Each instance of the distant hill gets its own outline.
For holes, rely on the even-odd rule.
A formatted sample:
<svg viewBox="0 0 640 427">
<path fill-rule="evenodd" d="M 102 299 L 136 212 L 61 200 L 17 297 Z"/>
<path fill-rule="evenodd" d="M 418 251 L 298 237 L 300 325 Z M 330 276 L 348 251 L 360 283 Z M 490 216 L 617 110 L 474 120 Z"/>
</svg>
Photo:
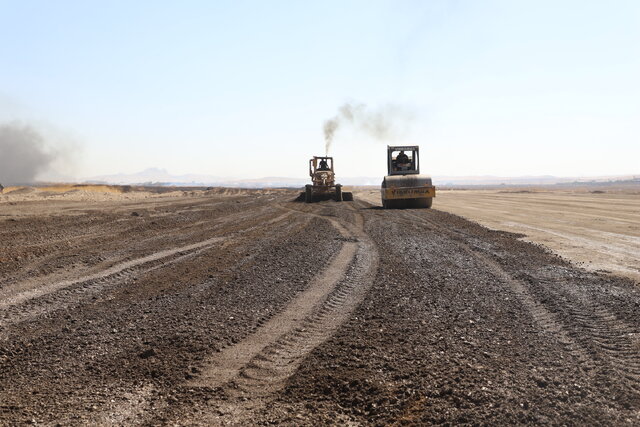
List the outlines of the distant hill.
<svg viewBox="0 0 640 427">
<path fill-rule="evenodd" d="M 156 168 L 149 168 L 140 172 L 128 174 L 121 173 L 117 174 L 97 176 L 88 178 L 85 182 L 90 183 L 125 184 L 158 183 L 173 183 L 177 184 L 206 185 L 210 183 L 223 181 L 223 178 L 210 175 L 189 174 L 183 175 L 172 175 L 166 169 Z"/>
<path fill-rule="evenodd" d="M 601 183 L 616 182 L 640 180 L 640 176 L 610 176 L 588 177 L 558 177 L 545 175 L 543 176 L 505 177 L 489 176 L 450 177 L 442 176 L 437 176 L 433 177 L 434 183 L 439 185 L 448 186 L 468 186 L 472 185 L 485 186 L 508 185 L 512 186 L 533 185 L 549 185 L 568 184 Z"/>
<path fill-rule="evenodd" d="M 299 188 L 310 182 L 308 177 L 301 178 L 279 177 L 266 177 L 253 179 L 220 177 L 209 175 L 188 174 L 184 175 L 172 175 L 167 170 L 159 168 L 149 168 L 140 172 L 128 174 L 115 174 L 90 177 L 82 182 L 92 184 L 140 185 L 211 186 L 238 187 L 247 188 L 280 187 Z M 382 177 L 362 177 L 338 178 L 343 185 L 379 185 Z"/>
<path fill-rule="evenodd" d="M 186 185 L 193 186 L 217 186 L 250 188 L 271 187 L 300 187 L 306 184 L 307 180 L 300 178 L 274 177 L 268 177 L 257 179 L 239 179 L 209 175 L 196 174 L 174 175 L 169 173 L 166 169 L 156 168 L 149 168 L 140 172 L 128 174 L 117 174 L 97 176 L 88 178 L 83 182 L 94 184 L 100 184 L 104 183 L 122 185 L 165 185 L 182 186 Z"/>
<path fill-rule="evenodd" d="M 310 182 L 309 178 L 271 177 L 252 179 L 233 178 L 194 174 L 172 175 L 167 170 L 159 168 L 149 168 L 137 173 L 105 175 L 88 178 L 83 182 L 95 184 L 140 185 L 177 186 L 214 186 L 251 188 L 278 187 L 299 188 Z M 580 183 L 596 183 L 619 182 L 623 181 L 640 182 L 640 176 L 612 176 L 590 177 L 558 177 L 546 175 L 542 176 L 505 177 L 491 176 L 433 176 L 434 184 L 451 187 L 476 185 L 481 186 L 509 185 L 513 186 L 530 185 L 548 185 Z M 338 177 L 339 182 L 345 185 L 358 186 L 379 186 L 382 180 L 382 176 L 377 177 Z"/>
</svg>

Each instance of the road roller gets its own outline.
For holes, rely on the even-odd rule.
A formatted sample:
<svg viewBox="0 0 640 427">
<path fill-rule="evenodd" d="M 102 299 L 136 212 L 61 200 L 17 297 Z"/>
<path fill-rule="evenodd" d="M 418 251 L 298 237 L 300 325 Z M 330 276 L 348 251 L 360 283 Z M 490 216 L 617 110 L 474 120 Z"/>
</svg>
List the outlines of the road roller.
<svg viewBox="0 0 640 427">
<path fill-rule="evenodd" d="M 387 146 L 387 160 L 388 174 L 384 178 L 381 187 L 382 204 L 385 209 L 394 208 L 431 208 L 436 192 L 430 176 L 420 174 L 419 151 L 419 146 Z"/>
</svg>

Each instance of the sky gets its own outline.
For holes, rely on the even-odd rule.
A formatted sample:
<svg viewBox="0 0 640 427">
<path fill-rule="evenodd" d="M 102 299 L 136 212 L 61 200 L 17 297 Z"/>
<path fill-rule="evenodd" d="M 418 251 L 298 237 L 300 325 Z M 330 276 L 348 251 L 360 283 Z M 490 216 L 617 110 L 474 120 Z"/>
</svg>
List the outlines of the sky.
<svg viewBox="0 0 640 427">
<path fill-rule="evenodd" d="M 323 124 L 346 102 L 361 104 L 372 111 L 385 111 L 390 105 L 411 113 L 397 118 L 397 133 L 383 141 L 348 125 L 338 129 L 331 149 L 338 177 L 383 176 L 386 171 L 386 144 L 420 144 L 422 172 L 436 176 L 523 176 L 527 175 L 592 176 L 640 174 L 640 3 L 636 1 L 453 0 L 227 1 L 186 1 L 0 0 L 0 123 L 17 121 L 40 129 L 48 144 L 64 146 L 72 155 L 54 165 L 60 175 L 79 178 L 114 173 L 131 173 L 150 167 L 166 168 L 172 174 L 196 173 L 225 177 L 259 178 L 267 176 L 306 177 L 309 156 L 324 154 Z"/>
</svg>

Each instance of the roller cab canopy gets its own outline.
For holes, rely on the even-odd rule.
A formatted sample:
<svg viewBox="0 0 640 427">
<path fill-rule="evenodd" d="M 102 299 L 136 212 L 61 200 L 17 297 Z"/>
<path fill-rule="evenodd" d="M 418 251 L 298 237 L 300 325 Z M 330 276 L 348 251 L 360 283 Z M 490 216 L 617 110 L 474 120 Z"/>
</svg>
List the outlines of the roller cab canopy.
<svg viewBox="0 0 640 427">
<path fill-rule="evenodd" d="M 419 146 L 387 146 L 388 154 L 388 175 L 402 175 L 419 174 L 420 172 L 419 155 Z"/>
</svg>

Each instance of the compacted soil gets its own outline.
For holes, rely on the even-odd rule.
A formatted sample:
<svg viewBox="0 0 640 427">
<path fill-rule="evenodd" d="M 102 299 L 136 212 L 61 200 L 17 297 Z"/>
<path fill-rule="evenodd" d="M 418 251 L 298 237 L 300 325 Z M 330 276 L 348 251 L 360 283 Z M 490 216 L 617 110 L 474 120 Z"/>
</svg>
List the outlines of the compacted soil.
<svg viewBox="0 0 640 427">
<path fill-rule="evenodd" d="M 548 186 L 537 189 L 529 187 L 494 190 L 463 189 L 453 190 L 438 190 L 434 208 L 461 216 L 491 228 L 525 235 L 527 240 L 545 245 L 555 252 L 589 270 L 620 275 L 640 282 L 640 183 L 623 188 L 593 185 L 574 189 L 558 189 Z M 380 202 L 380 190 L 360 189 L 357 194 L 361 198 L 375 204 Z"/>
<path fill-rule="evenodd" d="M 638 425 L 640 421 L 640 289 L 634 281 L 578 268 L 545 248 L 522 240 L 522 235 L 490 230 L 468 220 L 437 210 L 384 210 L 364 200 L 307 204 L 295 202 L 296 193 L 287 190 L 226 192 L 214 191 L 86 201 L 65 199 L 1 201 L 0 206 L 0 425 L 232 425 L 545 424 L 572 425 L 595 424 Z"/>
</svg>

